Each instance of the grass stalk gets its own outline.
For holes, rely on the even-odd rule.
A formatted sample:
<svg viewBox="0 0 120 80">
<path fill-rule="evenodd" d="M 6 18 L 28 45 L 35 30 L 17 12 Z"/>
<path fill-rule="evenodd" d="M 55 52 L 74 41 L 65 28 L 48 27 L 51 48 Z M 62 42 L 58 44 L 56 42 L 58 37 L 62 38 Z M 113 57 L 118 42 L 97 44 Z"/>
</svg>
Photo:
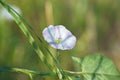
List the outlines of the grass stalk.
<svg viewBox="0 0 120 80">
<path fill-rule="evenodd" d="M 36 34 L 31 25 L 29 25 L 29 23 L 20 15 L 13 9 L 7 4 L 1 0 L 0 1 L 0 2 L 5 9 L 13 16 L 15 21 L 19 26 L 19 27 L 27 38 L 30 43 L 38 55 L 40 59 L 41 59 L 43 63 L 45 63 L 47 67 L 51 70 L 55 70 L 53 69 L 56 67 L 58 69 L 58 73 L 59 71 L 58 76 L 59 74 L 60 73 L 61 74 L 63 75 L 61 76 L 66 76 L 67 79 L 67 76 L 64 72 L 62 68 L 60 66 L 57 60 L 49 50 L 49 49 L 46 48 L 49 54 L 52 58 L 53 59 L 55 67 L 53 67 L 51 64 L 49 64 L 45 56 L 39 47 L 36 43 L 34 39 L 29 31 L 25 25 L 27 25 L 32 32 L 34 33 L 37 38 L 38 40 L 39 38 L 39 40 L 43 45 L 42 40 L 37 34 Z"/>
<path fill-rule="evenodd" d="M 36 43 L 30 32 L 28 30 L 23 22 L 22 23 L 21 17 L 18 13 L 7 4 L 1 0 L 0 1 L 0 2 L 5 9 L 13 16 L 15 21 L 19 26 L 19 27 L 27 38 L 30 43 L 38 55 L 38 56 L 42 61 L 43 62 L 48 66 L 51 71 L 53 69 L 52 65 L 50 65 L 42 52 L 39 47 Z M 25 24 L 28 26 L 29 26 L 31 25 Z M 31 28 L 33 27 L 29 27 Z M 23 19 L 23 18 L 22 17 L 22 19 Z"/>
</svg>

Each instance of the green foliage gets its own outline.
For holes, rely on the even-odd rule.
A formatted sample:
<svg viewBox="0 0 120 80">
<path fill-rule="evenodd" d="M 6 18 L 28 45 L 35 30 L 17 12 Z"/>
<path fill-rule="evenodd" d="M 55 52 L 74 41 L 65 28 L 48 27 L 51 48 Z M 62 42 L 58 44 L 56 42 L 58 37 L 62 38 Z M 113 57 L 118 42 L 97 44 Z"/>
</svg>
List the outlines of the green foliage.
<svg viewBox="0 0 120 80">
<path fill-rule="evenodd" d="M 120 78 L 120 73 L 117 69 L 113 62 L 111 60 L 104 56 L 100 54 L 91 54 L 93 55 L 89 55 L 82 58 L 72 57 L 76 64 L 79 66 L 78 69 L 80 72 L 82 76 L 82 80 L 119 80 Z"/>
<path fill-rule="evenodd" d="M 31 75 L 30 74 L 34 76 L 34 75 L 47 76 L 56 76 L 56 74 L 55 73 L 45 72 L 35 71 L 26 69 L 18 68 L 5 67 L 1 68 L 0 67 L 0 71 L 6 71 L 15 72 L 19 72 L 27 75 Z"/>
<path fill-rule="evenodd" d="M 81 78 L 77 77 L 72 77 L 72 80 L 81 80 Z"/>
<path fill-rule="evenodd" d="M 54 72 L 58 74 L 58 78 L 61 79 L 63 79 L 63 77 L 66 79 L 70 80 L 68 76 L 64 73 L 62 69 L 59 65 L 58 62 L 51 53 L 52 52 L 48 51 L 50 55 L 54 62 L 54 66 L 56 67 L 53 67 L 50 63 L 49 65 L 47 58 L 46 60 L 45 56 L 35 41 L 31 34 L 26 27 L 25 24 L 31 29 L 33 28 L 26 22 L 22 16 L 21 16 L 13 9 L 8 5 L 2 1 L 0 1 L 0 3 L 4 6 L 2 7 L 6 8 L 7 11 L 13 16 L 15 21 L 18 25 L 24 34 L 28 39 L 28 40 L 38 55 L 40 59 L 41 59 L 44 64 L 46 64 L 47 67 L 52 71 L 55 69 L 58 71 Z M 28 74 L 31 79 L 32 79 L 32 75 L 30 74 Z M 38 39 L 42 40 L 40 39 L 42 38 L 40 38 L 36 35 Z M 45 47 L 44 45 L 43 47 Z M 48 50 L 47 48 L 46 50 Z"/>
<path fill-rule="evenodd" d="M 96 52 L 97 51 L 109 53 L 109 56 L 113 58 L 117 64 L 118 66 L 119 64 L 120 57 L 119 52 L 120 52 L 119 47 L 120 35 L 119 37 L 120 31 L 119 25 L 120 17 L 120 13 L 119 9 L 120 5 L 119 6 L 120 1 L 104 0 L 91 0 L 93 1 L 85 0 L 37 0 L 33 1 L 29 0 L 18 0 L 14 1 L 12 0 L 8 0 L 9 3 L 15 4 L 21 8 L 22 9 L 22 13 L 24 17 L 20 15 L 15 11 L 9 5 L 2 1 L 4 1 L 5 0 L 0 0 L 0 2 L 13 17 L 17 25 L 14 22 L 10 21 L 5 21 L 1 19 L 0 20 L 0 80 L 29 80 L 19 74 L 16 74 L 17 73 L 22 73 L 28 75 L 31 80 L 34 80 L 35 76 L 40 76 L 40 78 L 36 79 L 35 80 L 55 80 L 63 78 L 66 78 L 68 80 L 119 80 L 120 78 L 120 74 L 119 72 L 111 60 L 104 56 L 99 54 L 94 54 L 81 58 L 73 57 L 73 59 L 77 64 L 76 68 L 73 67 L 71 59 L 71 55 L 80 56 L 86 55 L 86 53 Z M 56 58 L 56 51 L 52 49 L 42 40 L 42 36 L 41 33 L 44 27 L 50 24 L 60 24 L 64 25 L 76 35 L 78 42 L 77 40 L 77 45 L 73 50 L 69 51 L 60 51 L 61 60 L 61 66 Z M 27 39 L 22 36 L 24 34 L 19 34 L 21 33 L 19 29 L 23 32 Z M 24 67 L 24 69 L 22 68 L 14 68 L 11 66 L 18 67 Z M 31 48 L 30 46 L 27 42 L 27 40 L 31 44 Z M 70 71 L 68 70 L 74 70 L 76 69 L 76 72 Z M 29 23 L 23 18 L 25 17 L 29 22 Z M 5 66 L 10 66 L 13 68 L 7 67 L 2 67 Z M 33 26 L 29 25 L 30 22 Z M 15 72 L 15 75 L 11 72 Z M 19 28 L 15 26 L 17 26 L 18 24 Z M 37 53 L 37 55 L 35 54 L 33 53 Z M 34 49 L 35 51 L 31 50 Z M 55 53 L 50 53 L 53 52 Z M 68 53 L 70 54 L 65 54 Z M 27 69 L 30 68 L 32 69 Z M 13 74 L 12 76 L 10 75 Z"/>
<path fill-rule="evenodd" d="M 10 7 L 9 5 L 6 4 L 7 4 L 1 1 L 0 2 L 14 18 L 14 20 L 15 20 L 19 27 L 19 26 L 23 33 L 24 33 L 25 36 L 28 38 L 28 40 L 40 58 L 44 62 L 49 66 L 49 64 L 45 58 L 45 57 L 29 31 L 28 31 L 28 29 L 26 28 L 25 24 L 28 26 L 30 25 L 26 21 L 24 21 L 24 18 L 22 18 L 22 16 L 19 15 L 15 10 Z M 25 23 L 24 23 L 25 22 Z"/>
</svg>

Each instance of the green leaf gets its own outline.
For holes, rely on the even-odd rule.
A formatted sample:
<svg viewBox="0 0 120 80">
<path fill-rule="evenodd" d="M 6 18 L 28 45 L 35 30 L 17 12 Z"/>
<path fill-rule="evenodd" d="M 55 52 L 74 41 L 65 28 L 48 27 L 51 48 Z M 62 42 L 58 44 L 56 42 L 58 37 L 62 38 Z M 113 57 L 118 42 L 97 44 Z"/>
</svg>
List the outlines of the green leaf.
<svg viewBox="0 0 120 80">
<path fill-rule="evenodd" d="M 71 76 L 72 80 L 82 80 L 78 77 L 72 77 Z"/>
<path fill-rule="evenodd" d="M 32 46 L 35 51 L 38 55 L 38 56 L 42 61 L 42 62 L 46 64 L 49 69 L 52 70 L 54 69 L 52 65 L 50 64 L 46 58 L 46 57 L 42 51 L 41 50 L 39 46 L 32 35 L 27 27 L 30 27 L 28 28 L 32 29 L 32 26 L 20 15 L 9 5 L 2 0 L 0 0 L 0 4 L 9 12 L 14 19 L 14 20 L 18 25 L 18 26 L 27 38 L 29 42 Z M 37 34 L 36 36 L 38 37 Z"/>
<path fill-rule="evenodd" d="M 45 76 L 55 76 L 56 77 L 57 76 L 56 73 L 50 72 L 45 72 L 37 71 L 26 69 L 20 68 L 6 67 L 0 67 L 0 72 L 4 72 L 2 71 L 7 72 L 7 71 L 12 72 L 16 72 L 23 73 L 29 75 L 32 79 L 32 75 L 36 75 Z"/>
<path fill-rule="evenodd" d="M 83 58 L 72 57 L 73 60 L 77 63 L 78 67 L 78 70 L 81 72 L 79 72 L 82 76 L 82 80 L 120 80 L 120 73 L 117 69 L 113 62 L 111 62 L 113 61 L 104 56 L 100 54 L 92 54 L 90 55 L 89 55 Z"/>
<path fill-rule="evenodd" d="M 48 48 L 44 46 L 45 45 L 42 45 L 43 47 L 45 47 L 45 48 L 48 52 L 51 57 L 53 60 L 55 64 L 55 66 L 54 66 L 50 63 L 49 62 L 45 55 L 41 50 L 39 46 L 30 32 L 29 29 L 31 30 L 33 30 L 32 26 L 23 18 L 25 17 L 23 17 L 17 13 L 14 9 L 4 2 L 5 1 L 0 0 L 0 4 L 13 16 L 15 22 L 17 23 L 19 27 L 27 38 L 30 43 L 31 44 L 33 48 L 36 52 L 37 53 L 39 58 L 41 59 L 43 63 L 45 63 L 48 68 L 52 71 L 55 71 L 53 70 L 57 68 L 58 69 L 60 74 L 62 74 L 63 77 L 64 75 L 67 79 L 68 77 L 63 71 L 63 70 L 59 65 L 58 61 L 57 60 L 49 50 L 50 49 L 47 49 Z M 44 43 L 42 43 L 42 39 L 35 33 L 35 31 L 31 31 L 34 32 L 35 35 L 38 39 L 39 40 L 40 40 L 42 44 Z M 27 28 L 28 26 L 29 28 L 28 30 Z"/>
</svg>

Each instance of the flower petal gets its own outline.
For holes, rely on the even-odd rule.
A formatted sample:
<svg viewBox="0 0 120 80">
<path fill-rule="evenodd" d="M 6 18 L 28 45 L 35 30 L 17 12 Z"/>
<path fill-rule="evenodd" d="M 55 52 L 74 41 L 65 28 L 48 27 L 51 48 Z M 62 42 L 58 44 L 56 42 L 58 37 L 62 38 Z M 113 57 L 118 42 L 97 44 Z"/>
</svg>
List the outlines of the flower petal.
<svg viewBox="0 0 120 80">
<path fill-rule="evenodd" d="M 59 31 L 59 37 L 60 37 L 62 41 L 68 37 L 69 36 L 73 34 L 62 25 L 57 25 L 59 26 L 55 26 Z"/>
<path fill-rule="evenodd" d="M 76 42 L 76 37 L 73 35 L 72 35 L 66 39 L 61 43 L 63 47 L 63 50 L 69 50 L 73 48 L 75 46 Z"/>
<path fill-rule="evenodd" d="M 14 20 L 13 16 L 11 16 L 9 12 L 4 8 L 0 8 L 0 16 L 1 14 L 0 18 L 4 20 L 10 20 L 10 21 Z M 22 14 L 22 13 L 20 8 L 14 5 L 10 5 L 17 13 Z"/>
<path fill-rule="evenodd" d="M 63 26 L 61 25 L 55 26 L 51 25 L 49 26 L 43 30 L 43 36 L 45 40 L 49 43 L 50 43 L 50 45 L 54 48 L 64 50 L 69 50 L 73 48 L 75 46 L 76 42 L 76 38 L 73 34 L 72 36 L 72 33 Z"/>
<path fill-rule="evenodd" d="M 53 36 L 54 32 L 53 26 L 54 28 L 54 26 L 51 25 L 49 26 L 48 27 L 44 29 L 42 33 L 44 38 L 48 43 L 53 42 L 54 42 L 54 36 L 53 38 L 54 34 Z"/>
</svg>

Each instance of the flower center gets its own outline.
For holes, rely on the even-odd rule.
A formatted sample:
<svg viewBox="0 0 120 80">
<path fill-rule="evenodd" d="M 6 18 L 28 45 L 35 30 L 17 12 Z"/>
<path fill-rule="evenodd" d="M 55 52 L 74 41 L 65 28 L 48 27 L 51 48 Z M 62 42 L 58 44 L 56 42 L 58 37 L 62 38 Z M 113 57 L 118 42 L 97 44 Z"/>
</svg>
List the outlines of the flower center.
<svg viewBox="0 0 120 80">
<path fill-rule="evenodd" d="M 57 39 L 53 41 L 57 44 L 58 44 L 62 41 L 59 39 Z"/>
</svg>

